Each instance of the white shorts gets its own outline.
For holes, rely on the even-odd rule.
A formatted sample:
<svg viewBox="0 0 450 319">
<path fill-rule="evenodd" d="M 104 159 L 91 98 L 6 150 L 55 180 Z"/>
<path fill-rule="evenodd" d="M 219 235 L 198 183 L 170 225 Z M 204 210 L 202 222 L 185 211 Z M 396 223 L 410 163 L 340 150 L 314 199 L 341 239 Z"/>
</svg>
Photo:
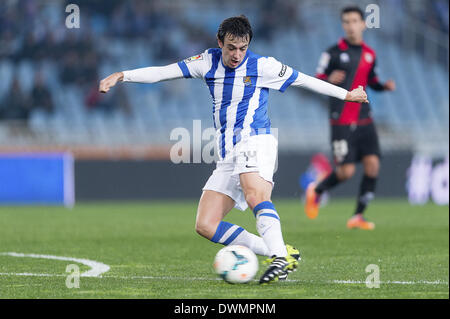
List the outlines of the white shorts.
<svg viewBox="0 0 450 319">
<path fill-rule="evenodd" d="M 277 149 L 278 143 L 275 137 L 270 134 L 263 134 L 259 135 L 254 135 L 238 143 L 233 150 L 232 154 L 224 159 L 218 161 L 215 169 L 202 190 L 210 190 L 222 193 L 232 198 L 236 202 L 235 207 L 240 210 L 244 211 L 248 207 L 240 182 L 239 174 L 250 172 L 258 172 L 263 179 L 273 184 L 273 175 L 276 169 L 277 161 Z"/>
</svg>

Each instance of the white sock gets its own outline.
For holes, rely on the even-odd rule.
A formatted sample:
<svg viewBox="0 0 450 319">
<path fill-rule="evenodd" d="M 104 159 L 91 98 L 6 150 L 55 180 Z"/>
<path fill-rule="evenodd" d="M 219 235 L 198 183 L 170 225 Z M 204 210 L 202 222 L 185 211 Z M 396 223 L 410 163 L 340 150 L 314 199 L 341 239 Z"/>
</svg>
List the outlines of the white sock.
<svg viewBox="0 0 450 319">
<path fill-rule="evenodd" d="M 269 249 L 262 238 L 253 234 L 248 232 L 240 226 L 229 223 L 230 222 L 221 221 L 218 226 L 215 234 L 211 239 L 211 241 L 225 245 L 240 245 L 245 246 L 252 250 L 256 254 L 266 256 L 271 256 Z"/>
<path fill-rule="evenodd" d="M 276 255 L 278 257 L 287 257 L 287 252 L 286 247 L 283 239 L 279 217 L 277 213 L 273 204 L 269 201 L 265 201 L 257 205 L 254 209 L 254 213 L 256 217 L 256 225 L 258 232 L 261 236 L 269 249 L 270 256 Z"/>
<path fill-rule="evenodd" d="M 244 229 L 230 244 L 235 245 L 240 245 L 245 246 L 252 250 L 255 254 L 266 256 L 271 256 L 269 250 L 269 249 L 262 238 L 254 234 L 250 233 Z"/>
</svg>

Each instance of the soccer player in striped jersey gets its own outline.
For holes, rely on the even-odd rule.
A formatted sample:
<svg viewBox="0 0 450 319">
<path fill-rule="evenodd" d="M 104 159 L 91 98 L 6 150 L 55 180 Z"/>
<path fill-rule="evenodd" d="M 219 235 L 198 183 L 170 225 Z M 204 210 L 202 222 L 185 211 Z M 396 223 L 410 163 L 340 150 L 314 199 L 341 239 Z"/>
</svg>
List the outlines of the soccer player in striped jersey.
<svg viewBox="0 0 450 319">
<path fill-rule="evenodd" d="M 221 24 L 217 34 L 218 48 L 208 49 L 202 53 L 179 62 L 160 67 L 150 67 L 114 73 L 101 81 L 99 91 L 105 93 L 119 81 L 149 83 L 181 78 L 198 78 L 203 80 L 209 89 L 213 102 L 213 120 L 216 131 L 216 140 L 219 159 L 215 169 L 204 187 L 198 206 L 196 222 L 196 231 L 202 236 L 216 243 L 227 245 L 243 245 L 260 255 L 268 256 L 270 265 L 260 279 L 260 284 L 286 279 L 288 273 L 296 269 L 300 258 L 299 251 L 290 245 L 285 245 L 281 230 L 280 217 L 271 199 L 274 172 L 277 153 L 277 140 L 271 133 L 271 126 L 267 111 L 269 88 L 283 92 L 290 86 L 302 87 L 346 101 L 367 102 L 367 96 L 362 87 L 349 91 L 297 71 L 271 57 L 261 56 L 248 50 L 252 37 L 252 30 L 248 19 L 244 16 L 227 18 Z M 253 211 L 259 236 L 251 233 L 239 226 L 222 220 L 233 207 L 244 210 L 248 207 Z"/>
<path fill-rule="evenodd" d="M 331 138 L 332 149 L 336 168 L 329 176 L 316 185 L 313 183 L 307 188 L 306 195 L 305 212 L 308 217 L 313 219 L 317 217 L 320 203 L 320 195 L 352 177 L 355 171 L 355 163 L 361 161 L 364 168 L 364 174 L 360 187 L 356 208 L 353 215 L 347 222 L 347 227 L 366 230 L 374 230 L 375 224 L 366 220 L 363 214 L 369 202 L 374 196 L 381 154 L 377 134 L 371 112 L 370 105 L 366 103 L 356 103 L 330 98 L 330 112 Z M 345 39 L 340 39 L 338 43 L 322 54 L 316 76 L 321 79 L 349 90 L 361 86 L 368 86 L 377 91 L 390 91 L 395 90 L 395 83 L 392 79 L 380 84 L 376 72 L 376 58 L 375 51 L 363 42 L 363 33 L 365 26 L 363 11 L 359 7 L 351 6 L 343 9 L 341 13 L 342 26 L 346 34 Z"/>
</svg>

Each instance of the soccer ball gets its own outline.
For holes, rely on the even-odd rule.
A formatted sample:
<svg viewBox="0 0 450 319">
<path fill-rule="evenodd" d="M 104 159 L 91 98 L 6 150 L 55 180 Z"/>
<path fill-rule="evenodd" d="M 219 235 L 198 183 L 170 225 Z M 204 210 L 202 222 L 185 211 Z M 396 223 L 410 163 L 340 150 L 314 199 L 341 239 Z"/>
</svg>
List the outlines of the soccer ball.
<svg viewBox="0 0 450 319">
<path fill-rule="evenodd" d="M 248 247 L 237 245 L 231 245 L 223 248 L 216 254 L 213 266 L 216 273 L 229 283 L 246 283 L 253 279 L 258 270 L 258 260 L 255 254 Z"/>
</svg>

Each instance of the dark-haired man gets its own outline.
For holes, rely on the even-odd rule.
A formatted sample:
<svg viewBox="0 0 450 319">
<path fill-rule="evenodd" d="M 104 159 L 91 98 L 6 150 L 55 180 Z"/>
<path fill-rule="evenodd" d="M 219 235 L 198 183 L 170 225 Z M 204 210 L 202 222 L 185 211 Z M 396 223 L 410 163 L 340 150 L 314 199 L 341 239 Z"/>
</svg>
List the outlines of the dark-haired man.
<svg viewBox="0 0 450 319">
<path fill-rule="evenodd" d="M 306 195 L 305 212 L 309 218 L 313 219 L 317 217 L 319 209 L 320 195 L 353 176 L 355 169 L 355 163 L 362 161 L 364 169 L 364 175 L 361 182 L 357 204 L 354 214 L 347 222 L 347 227 L 371 230 L 375 227 L 374 223 L 366 221 L 363 214 L 369 201 L 373 198 L 379 169 L 380 148 L 369 104 L 345 101 L 330 97 L 330 106 L 331 142 L 336 169 L 326 178 L 317 185 L 313 183 L 307 188 Z M 341 13 L 342 26 L 347 36 L 322 54 L 317 71 L 317 77 L 348 90 L 362 86 L 368 86 L 377 91 L 391 91 L 395 89 L 395 82 L 390 80 L 383 84 L 379 82 L 375 69 L 376 63 L 375 51 L 362 41 L 365 28 L 364 14 L 360 8 L 351 6 L 343 9 Z"/>
<path fill-rule="evenodd" d="M 248 247 L 257 254 L 270 257 L 270 265 L 260 279 L 260 284 L 285 279 L 289 272 L 296 269 L 300 255 L 298 250 L 284 243 L 279 216 L 271 199 L 273 176 L 277 154 L 277 141 L 271 133 L 270 121 L 267 113 L 268 89 L 274 89 L 284 92 L 290 85 L 303 87 L 344 100 L 360 102 L 367 101 L 367 96 L 361 87 L 350 92 L 346 90 L 301 73 L 283 64 L 271 57 L 264 57 L 247 50 L 253 35 L 249 20 L 244 16 L 227 18 L 221 23 L 217 35 L 219 48 L 209 49 L 200 54 L 164 67 L 152 67 L 115 73 L 100 82 L 100 92 L 106 92 L 119 81 L 151 83 L 178 78 L 202 78 L 208 87 L 213 100 L 213 117 L 216 130 L 216 140 L 219 160 L 216 167 L 203 189 L 198 208 L 196 222 L 196 231 L 202 236 L 216 243 L 227 245 L 242 245 Z M 243 210 L 250 206 L 256 218 L 256 227 L 260 236 L 250 233 L 241 227 L 222 220 L 233 207 Z"/>
</svg>

